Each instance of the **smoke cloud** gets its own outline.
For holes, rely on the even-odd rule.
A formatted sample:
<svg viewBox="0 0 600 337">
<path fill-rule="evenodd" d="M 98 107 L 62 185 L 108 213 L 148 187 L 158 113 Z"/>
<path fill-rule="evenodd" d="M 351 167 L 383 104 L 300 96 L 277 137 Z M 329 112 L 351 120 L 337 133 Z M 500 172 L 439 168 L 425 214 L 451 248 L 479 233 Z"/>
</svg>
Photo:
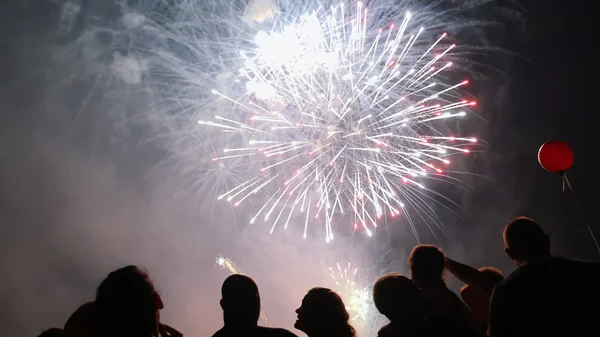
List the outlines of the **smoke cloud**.
<svg viewBox="0 0 600 337">
<path fill-rule="evenodd" d="M 327 267 L 348 262 L 359 268 L 362 282 L 368 286 L 382 273 L 394 270 L 406 273 L 406 256 L 416 241 L 410 228 L 402 223 L 390 223 L 369 239 L 361 235 L 339 235 L 333 243 L 327 245 L 322 234 L 302 240 L 303 225 L 295 226 L 269 234 L 269 228 L 263 224 L 248 225 L 248 215 L 231 209 L 226 203 L 212 204 L 210 192 L 200 192 L 170 157 L 166 137 L 162 138 L 167 122 L 153 119 L 154 93 L 145 83 L 151 69 L 135 40 L 150 33 L 146 24 L 151 18 L 122 1 L 111 3 L 104 1 L 21 1 L 11 1 L 0 14 L 0 77 L 0 238 L 0 259 L 3 275 L 0 285 L 0 322 L 6 336 L 31 336 L 49 327 L 62 325 L 79 305 L 94 298 L 96 287 L 109 272 L 124 265 L 135 264 L 147 268 L 165 301 L 164 320 L 189 335 L 210 335 L 221 326 L 220 286 L 227 273 L 215 266 L 214 258 L 221 253 L 235 260 L 237 269 L 256 278 L 262 294 L 263 307 L 270 324 L 291 328 L 303 295 L 313 286 L 335 286 L 329 277 Z M 499 229 L 480 226 L 481 221 L 498 222 L 506 217 L 506 210 L 517 208 L 508 198 L 494 201 L 510 204 L 477 215 L 481 202 L 475 205 L 472 198 L 461 201 L 466 219 L 441 209 L 440 214 L 447 226 L 442 230 L 434 228 L 437 235 L 423 234 L 422 241 L 441 244 L 452 255 L 467 262 L 484 263 L 480 253 L 491 254 L 491 263 L 507 266 L 501 255 Z M 254 0 L 245 9 L 244 20 L 260 23 L 276 14 L 279 8 L 271 0 Z M 234 76 L 230 73 L 220 73 L 215 82 L 224 84 Z M 467 179 L 471 187 L 467 192 L 476 190 L 482 180 Z M 187 153 L 186 158 L 193 159 L 209 154 Z M 476 223 L 475 229 L 466 227 L 465 223 Z M 479 167 L 483 176 L 488 168 Z M 370 323 L 376 329 L 379 320 Z"/>
<path fill-rule="evenodd" d="M 248 23 L 255 22 L 261 23 L 266 20 L 273 17 L 277 14 L 278 10 L 276 3 L 271 0 L 253 0 L 245 7 L 243 19 Z"/>
</svg>

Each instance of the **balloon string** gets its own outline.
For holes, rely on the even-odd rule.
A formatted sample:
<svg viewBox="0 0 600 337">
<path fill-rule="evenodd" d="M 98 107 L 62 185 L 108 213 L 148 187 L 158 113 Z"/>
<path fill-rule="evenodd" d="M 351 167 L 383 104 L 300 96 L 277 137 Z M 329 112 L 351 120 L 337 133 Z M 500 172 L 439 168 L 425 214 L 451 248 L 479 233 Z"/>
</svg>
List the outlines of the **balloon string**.
<svg viewBox="0 0 600 337">
<path fill-rule="evenodd" d="M 563 179 L 563 190 L 564 192 L 565 182 L 569 189 L 574 200 L 581 214 L 583 220 L 591 236 L 598 251 L 599 253 L 600 251 L 600 246 L 592 230 L 592 229 L 587 220 L 581 204 L 576 196 L 572 187 L 567 177 L 566 173 L 562 173 Z"/>
</svg>

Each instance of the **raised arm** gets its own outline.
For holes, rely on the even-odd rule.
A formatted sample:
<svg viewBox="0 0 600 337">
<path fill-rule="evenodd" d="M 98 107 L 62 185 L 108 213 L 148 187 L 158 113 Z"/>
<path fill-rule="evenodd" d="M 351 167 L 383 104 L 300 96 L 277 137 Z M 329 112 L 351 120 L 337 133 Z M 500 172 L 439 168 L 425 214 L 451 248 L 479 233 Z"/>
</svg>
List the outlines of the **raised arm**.
<svg viewBox="0 0 600 337">
<path fill-rule="evenodd" d="M 479 290 L 487 299 L 490 299 L 495 285 L 484 273 L 472 267 L 455 261 L 447 257 L 445 259 L 445 268 L 456 277 L 463 282 L 467 284 L 475 289 Z"/>
</svg>

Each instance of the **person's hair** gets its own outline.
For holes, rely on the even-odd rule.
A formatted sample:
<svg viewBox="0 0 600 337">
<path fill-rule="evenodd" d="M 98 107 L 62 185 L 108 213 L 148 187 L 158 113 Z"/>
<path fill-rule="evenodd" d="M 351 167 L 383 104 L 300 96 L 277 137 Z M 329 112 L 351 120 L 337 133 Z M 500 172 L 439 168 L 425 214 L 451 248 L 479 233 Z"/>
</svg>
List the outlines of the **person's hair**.
<svg viewBox="0 0 600 337">
<path fill-rule="evenodd" d="M 60 328 L 55 327 L 46 330 L 41 333 L 38 337 L 60 337 L 64 336 L 64 333 L 62 329 Z"/>
<path fill-rule="evenodd" d="M 242 274 L 233 274 L 226 278 L 221 288 L 222 302 L 221 302 L 224 313 L 226 324 L 257 324 L 260 313 L 260 297 L 258 287 L 254 280 L 250 277 Z"/>
<path fill-rule="evenodd" d="M 497 268 L 489 266 L 487 266 L 479 269 L 479 270 L 488 281 L 494 285 L 499 283 L 504 280 L 504 277 L 502 272 Z"/>
<path fill-rule="evenodd" d="M 438 283 L 438 282 L 443 281 L 442 275 L 445 263 L 445 257 L 441 250 L 436 245 L 416 245 L 413 249 L 408 259 L 408 264 L 411 270 L 413 281 L 420 286 Z"/>
<path fill-rule="evenodd" d="M 96 306 L 95 302 L 88 302 L 80 306 L 70 317 L 64 325 L 64 337 L 78 337 L 83 336 L 90 337 L 102 335 L 102 328 L 98 320 Z"/>
<path fill-rule="evenodd" d="M 532 219 L 525 217 L 517 217 L 505 226 L 503 235 L 506 248 L 511 251 L 511 258 L 515 260 L 519 259 L 526 260 L 533 257 L 544 255 L 549 253 L 549 247 L 547 244 L 547 236 L 538 224 Z"/>
<path fill-rule="evenodd" d="M 310 290 L 305 297 L 306 302 L 310 301 L 311 319 L 315 320 L 311 325 L 321 330 L 319 335 L 335 337 L 355 337 L 356 333 L 354 328 L 349 322 L 350 317 L 347 311 L 344 303 L 340 296 L 331 289 L 319 287 L 315 287 Z"/>
<path fill-rule="evenodd" d="M 134 336 L 145 335 L 152 332 L 151 325 L 156 323 L 156 311 L 159 309 L 157 303 L 157 294 L 154 287 L 147 274 L 135 266 L 131 265 L 116 270 L 110 273 L 98 288 L 95 302 L 98 315 L 110 336 Z"/>
<path fill-rule="evenodd" d="M 408 278 L 398 273 L 388 273 L 377 280 L 373 288 L 373 299 L 375 306 L 379 312 L 391 320 L 395 317 L 404 314 L 404 308 L 411 308 L 415 306 L 418 301 L 419 291 L 416 285 Z"/>
<path fill-rule="evenodd" d="M 247 299 L 256 300 L 259 295 L 258 287 L 254 280 L 250 277 L 246 275 L 240 274 L 233 274 L 226 278 L 221 287 L 221 292 L 222 298 L 229 298 L 236 299 L 241 297 L 242 300 Z"/>
</svg>

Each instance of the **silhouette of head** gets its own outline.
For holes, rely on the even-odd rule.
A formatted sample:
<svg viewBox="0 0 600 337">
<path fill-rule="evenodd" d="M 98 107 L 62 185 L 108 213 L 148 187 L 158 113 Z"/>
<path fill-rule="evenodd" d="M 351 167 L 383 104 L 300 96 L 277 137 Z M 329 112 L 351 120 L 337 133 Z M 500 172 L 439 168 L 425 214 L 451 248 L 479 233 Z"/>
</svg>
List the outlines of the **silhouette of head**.
<svg viewBox="0 0 600 337">
<path fill-rule="evenodd" d="M 310 290 L 303 298 L 301 306 L 296 311 L 297 315 L 297 320 L 294 327 L 304 332 L 310 337 L 318 336 L 345 337 L 355 337 L 355 329 L 348 323 L 349 319 L 349 315 L 340 296 L 330 289 L 317 287 Z"/>
<path fill-rule="evenodd" d="M 523 265 L 534 260 L 542 259 L 550 256 L 550 242 L 549 238 L 543 231 L 539 225 L 531 219 L 526 217 L 518 217 L 509 223 L 504 230 L 505 253 L 519 266 Z"/>
<path fill-rule="evenodd" d="M 494 267 L 488 266 L 479 269 L 479 270 L 486 279 L 492 284 L 497 284 L 504 280 L 504 276 L 500 270 Z"/>
<path fill-rule="evenodd" d="M 411 270 L 411 278 L 420 288 L 438 284 L 443 283 L 442 274 L 444 269 L 445 257 L 439 248 L 433 245 L 416 245 L 413 249 L 408 259 L 408 264 Z"/>
<path fill-rule="evenodd" d="M 62 329 L 56 327 L 45 330 L 37 337 L 60 337 L 64 336 L 64 333 Z"/>
<path fill-rule="evenodd" d="M 102 328 L 98 320 L 95 302 L 87 302 L 79 307 L 71 316 L 67 321 L 64 327 L 64 337 L 98 337 L 102 336 Z"/>
<path fill-rule="evenodd" d="M 405 319 L 409 319 L 414 316 L 418 303 L 419 291 L 416 285 L 408 278 L 398 273 L 390 273 L 383 276 L 376 281 L 373 290 L 373 301 L 378 311 L 385 316 L 392 322 Z"/>
<path fill-rule="evenodd" d="M 111 272 L 98 288 L 95 302 L 99 319 L 111 337 L 137 337 L 158 336 L 159 310 L 163 308 L 163 303 L 147 274 L 135 266 L 130 265 Z"/>
<path fill-rule="evenodd" d="M 225 325 L 240 327 L 245 326 L 253 326 L 257 325 L 260 314 L 260 298 L 258 288 L 254 280 L 246 275 L 239 274 L 235 274 L 226 278 L 221 288 L 222 297 L 220 304 L 223 310 L 224 316 L 224 321 Z"/>
<path fill-rule="evenodd" d="M 460 294 L 462 299 L 472 312 L 476 318 L 482 325 L 487 326 L 489 325 L 489 308 L 490 300 L 480 291 L 466 284 L 461 290 Z M 484 267 L 479 269 L 483 274 L 492 284 L 496 284 L 500 282 L 504 279 L 502 273 L 497 269 L 493 267 Z"/>
</svg>

